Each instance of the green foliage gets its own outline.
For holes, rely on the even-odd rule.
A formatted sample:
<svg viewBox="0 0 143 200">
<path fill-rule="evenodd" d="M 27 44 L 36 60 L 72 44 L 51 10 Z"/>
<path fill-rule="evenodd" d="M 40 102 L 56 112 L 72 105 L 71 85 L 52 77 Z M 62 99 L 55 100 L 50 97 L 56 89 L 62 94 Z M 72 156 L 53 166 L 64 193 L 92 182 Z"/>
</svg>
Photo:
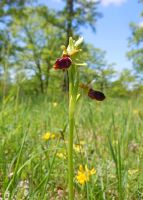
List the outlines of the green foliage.
<svg viewBox="0 0 143 200">
<path fill-rule="evenodd" d="M 142 22 L 139 24 L 131 23 L 130 28 L 131 26 L 132 35 L 129 40 L 129 46 L 131 50 L 129 51 L 127 55 L 130 60 L 132 60 L 133 64 L 133 66 L 137 71 L 138 72 L 142 72 L 143 70 L 143 46 L 142 48 L 143 40 L 143 22 Z M 143 13 L 141 13 L 141 16 L 143 16 Z"/>
<path fill-rule="evenodd" d="M 95 32 L 96 22 L 99 17 L 101 17 L 101 12 L 100 14 L 97 10 L 97 7 L 99 3 L 95 1 L 89 0 L 90 1 L 82 0 L 68 1 L 68 0 L 64 2 L 66 2 L 66 6 L 65 6 L 64 10 L 59 12 L 60 16 L 63 16 L 67 15 L 64 22 L 64 27 L 66 27 L 67 21 L 69 17 L 70 17 L 70 19 L 72 22 L 72 26 L 73 32 L 78 32 L 79 28 L 85 26 L 90 26 Z M 70 6 L 72 6 L 72 14 L 69 16 Z"/>
<path fill-rule="evenodd" d="M 110 64 L 109 65 L 106 59 L 106 52 L 98 48 L 96 48 L 91 45 L 90 45 L 86 47 L 88 47 L 87 57 L 88 62 L 87 60 L 89 66 L 93 72 L 93 79 L 95 84 L 97 88 L 101 90 L 101 91 L 106 90 L 110 87 L 113 79 L 116 73 L 115 69 L 112 67 L 115 65 L 114 63 Z"/>
<path fill-rule="evenodd" d="M 80 28 L 89 25 L 93 30 L 96 26 L 96 21 L 100 15 L 97 10 L 98 4 L 93 1 L 75 1 L 66 1 L 65 7 L 59 11 L 50 10 L 46 5 L 39 5 L 34 1 L 27 1 L 20 3 L 23 1 L 13 1 L 8 5 L 8 1 L 2 1 L 1 14 L 1 20 L 3 24 L 0 28 L 0 83 L 1 81 L 0 90 L 1 97 L 7 95 L 10 89 L 15 93 L 19 87 L 21 95 L 45 93 L 50 92 L 54 89 L 56 92 L 65 87 L 63 82 L 65 78 L 64 76 L 65 72 L 54 73 L 53 67 L 55 60 L 61 56 L 60 52 L 61 44 L 67 43 L 68 34 L 74 34 L 77 38 Z M 130 94 L 129 88 L 125 87 L 130 80 L 121 81 L 114 68 L 114 63 L 109 64 L 106 58 L 106 51 L 88 44 L 82 45 L 83 51 L 81 55 L 81 59 L 88 64 L 87 67 L 80 68 L 80 79 L 82 83 L 89 84 L 94 80 L 93 86 L 100 90 L 103 90 L 111 95 L 115 94 L 115 90 L 117 94 Z M 135 58 L 134 60 L 141 70 L 142 62 L 142 48 L 136 49 L 136 48 L 128 54 L 130 54 L 131 59 Z M 142 39 L 142 29 L 137 29 L 136 25 L 135 32 L 135 37 L 131 41 L 131 45 L 135 40 L 137 45 Z M 132 85 L 137 86 L 133 89 L 141 88 L 137 82 L 139 79 L 136 75 L 136 79 L 132 80 Z M 128 75 L 124 75 L 124 79 L 128 79 Z M 4 13 L 4 7 L 8 7 Z M 71 14 L 69 9 L 73 9 Z"/>
<path fill-rule="evenodd" d="M 134 94 L 135 85 L 136 79 L 133 73 L 128 69 L 124 69 L 120 74 L 118 78 L 114 81 L 112 83 L 109 90 L 112 97 L 113 96 L 124 97 L 131 96 L 131 94 Z"/>
<path fill-rule="evenodd" d="M 50 11 L 46 7 L 36 8 L 29 7 L 29 8 L 24 9 L 22 15 L 20 10 L 17 14 L 13 16 L 13 22 L 10 27 L 10 31 L 12 35 L 13 39 L 13 44 L 17 45 L 17 49 L 15 52 L 13 65 L 16 66 L 16 70 L 18 70 L 18 74 L 25 72 L 29 78 L 35 78 L 35 88 L 39 88 L 42 93 L 47 89 L 49 82 L 50 70 L 54 63 L 53 59 L 59 56 L 58 51 L 54 51 L 61 45 L 62 32 L 51 24 L 47 17 L 50 16 Z M 45 13 L 45 8 L 49 16 L 39 14 L 44 11 Z"/>
</svg>

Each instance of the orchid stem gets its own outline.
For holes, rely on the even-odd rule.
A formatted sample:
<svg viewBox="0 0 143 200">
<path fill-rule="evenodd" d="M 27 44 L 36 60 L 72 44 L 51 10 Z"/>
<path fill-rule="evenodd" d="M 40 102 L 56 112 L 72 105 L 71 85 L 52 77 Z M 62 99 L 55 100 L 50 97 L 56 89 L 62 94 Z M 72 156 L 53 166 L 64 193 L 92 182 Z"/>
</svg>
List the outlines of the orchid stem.
<svg viewBox="0 0 143 200">
<path fill-rule="evenodd" d="M 69 127 L 68 144 L 68 179 L 69 195 L 69 200 L 74 200 L 74 189 L 73 180 L 74 176 L 73 161 L 73 142 L 74 126 L 75 120 L 74 113 L 75 115 L 76 98 L 76 93 L 74 84 L 75 74 L 74 66 L 73 65 L 69 71 Z"/>
</svg>

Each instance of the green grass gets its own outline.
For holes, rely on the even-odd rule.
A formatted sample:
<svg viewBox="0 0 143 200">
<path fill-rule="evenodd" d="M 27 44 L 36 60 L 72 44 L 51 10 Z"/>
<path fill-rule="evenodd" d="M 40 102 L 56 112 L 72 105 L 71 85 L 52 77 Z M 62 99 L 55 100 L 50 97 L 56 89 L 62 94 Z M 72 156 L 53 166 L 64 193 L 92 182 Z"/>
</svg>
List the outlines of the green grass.
<svg viewBox="0 0 143 200">
<path fill-rule="evenodd" d="M 67 153 L 67 143 L 68 123 L 67 104 L 68 100 L 66 96 L 58 97 L 51 99 L 47 97 L 39 97 L 24 99 L 20 99 L 9 96 L 0 104 L 0 184 L 0 193 L 4 199 L 13 199 L 20 200 L 24 199 L 37 200 L 45 200 L 68 199 L 67 188 L 68 180 L 66 151 Z M 74 185 L 75 199 L 79 200 L 114 199 L 129 199 L 143 199 L 143 116 L 143 109 L 142 111 L 143 102 L 142 98 L 130 99 L 110 99 L 108 98 L 104 101 L 99 103 L 86 98 L 79 100 L 76 112 L 76 119 L 74 140 L 74 144 L 78 144 L 83 140 L 82 151 L 74 151 L 74 177 L 75 175 Z M 96 168 L 96 174 L 90 177 L 90 179 L 86 184 L 81 185 L 77 182 L 76 177 L 80 163 L 84 166 L 87 164 L 89 169 Z M 48 131 L 56 133 L 59 137 L 46 141 L 42 140 L 42 135 Z M 56 153 L 63 153 L 65 157 L 61 158 Z M 57 102 L 57 106 L 54 106 L 54 102 Z"/>
</svg>

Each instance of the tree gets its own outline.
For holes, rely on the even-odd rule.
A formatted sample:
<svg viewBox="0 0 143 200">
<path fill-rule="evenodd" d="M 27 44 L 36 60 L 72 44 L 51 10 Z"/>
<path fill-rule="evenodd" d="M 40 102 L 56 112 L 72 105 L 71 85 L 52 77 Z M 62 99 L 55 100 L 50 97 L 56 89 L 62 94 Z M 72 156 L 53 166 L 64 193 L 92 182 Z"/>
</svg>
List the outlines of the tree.
<svg viewBox="0 0 143 200">
<path fill-rule="evenodd" d="M 132 61 L 134 69 L 137 71 L 135 72 L 143 72 L 143 20 L 142 22 L 138 24 L 133 23 L 132 22 L 130 26 L 131 28 L 132 35 L 129 39 L 129 44 L 130 50 L 127 55 L 130 60 Z M 141 14 L 142 18 L 143 16 L 143 11 Z M 143 3 L 143 1 L 140 2 Z"/>
<path fill-rule="evenodd" d="M 30 77 L 36 76 L 38 87 L 43 94 L 48 86 L 50 74 L 50 70 L 53 65 L 54 58 L 59 56 L 58 51 L 54 51 L 61 45 L 59 38 L 63 38 L 62 37 L 58 28 L 54 26 L 49 22 L 45 16 L 40 14 L 45 12 L 49 14 L 50 17 L 50 11 L 45 7 L 38 7 L 34 8 L 28 7 L 23 10 L 22 18 L 21 16 L 21 12 L 17 12 L 13 17 L 13 22 L 10 27 L 10 31 L 12 34 L 13 42 L 17 47 L 14 57 L 13 61 L 14 61 L 13 65 L 19 70 L 23 70 L 23 69 L 27 72 L 27 76 Z"/>
<path fill-rule="evenodd" d="M 97 7 L 98 3 L 97 1 L 89 0 L 66 0 L 66 5 L 62 12 L 58 12 L 61 17 L 65 16 L 64 22 L 66 29 L 66 37 L 69 38 L 69 36 L 75 36 L 78 32 L 79 34 L 80 27 L 87 26 L 89 26 L 94 31 L 96 30 L 95 26 L 96 24 L 97 18 L 101 16 L 102 15 L 98 12 L 97 11 Z"/>
<path fill-rule="evenodd" d="M 13 14 L 16 10 L 20 10 L 23 9 L 24 5 L 32 0 L 1 0 L 0 3 L 0 22 L 2 25 L 1 27 L 0 25 L 0 30 L 2 27 L 2 29 L 11 22 L 12 18 L 11 19 L 12 12 Z"/>
<path fill-rule="evenodd" d="M 18 10 L 22 10 L 25 4 L 30 2 L 30 0 L 1 0 L 0 3 L 0 66 L 1 76 L 0 78 L 2 83 L 1 84 L 3 87 L 3 96 L 5 96 L 7 88 L 8 83 L 10 80 L 9 61 L 10 55 L 14 54 L 13 53 L 13 47 L 11 43 L 11 37 L 9 31 L 9 27 L 13 20 L 12 15 L 18 11 Z"/>
<path fill-rule="evenodd" d="M 93 47 L 92 45 L 88 45 L 87 52 L 88 50 L 88 52 L 87 56 L 89 61 L 88 60 L 88 65 L 93 71 L 94 76 L 92 76 L 92 79 L 94 79 L 96 84 L 96 87 L 102 91 L 110 87 L 113 77 L 114 79 L 115 73 L 116 71 L 113 69 L 114 63 L 110 64 L 109 65 L 106 59 L 106 52 L 98 48 Z"/>
<path fill-rule="evenodd" d="M 128 96 L 130 95 L 132 91 L 134 91 L 135 86 L 136 82 L 136 78 L 133 72 L 133 71 L 130 70 L 125 68 L 121 73 L 120 73 L 118 78 L 112 82 L 111 88 L 110 93 L 111 91 L 112 96 L 119 97 L 123 97 Z"/>
</svg>

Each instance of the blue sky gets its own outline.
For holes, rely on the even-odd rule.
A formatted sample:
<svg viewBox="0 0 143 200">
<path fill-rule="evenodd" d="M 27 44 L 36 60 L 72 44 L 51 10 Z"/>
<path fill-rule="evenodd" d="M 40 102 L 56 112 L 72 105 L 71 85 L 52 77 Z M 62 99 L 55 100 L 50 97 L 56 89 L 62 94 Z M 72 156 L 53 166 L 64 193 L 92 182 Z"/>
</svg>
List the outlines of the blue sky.
<svg viewBox="0 0 143 200">
<path fill-rule="evenodd" d="M 128 50 L 128 46 L 127 48 L 128 42 L 128 38 L 131 34 L 130 28 L 129 27 L 129 23 L 133 21 L 137 23 L 143 22 L 140 16 L 140 14 L 142 9 L 141 4 L 138 3 L 138 0 L 101 0 L 101 3 L 98 9 L 103 15 L 103 17 L 99 19 L 96 25 L 96 33 L 94 33 L 89 29 L 91 28 L 82 28 L 82 35 L 83 35 L 86 42 L 91 43 L 96 47 L 98 47 L 106 51 L 107 52 L 106 59 L 107 59 L 109 63 L 115 62 L 117 65 L 116 64 L 116 69 L 120 71 L 124 68 L 130 68 L 132 67 L 132 63 L 126 58 L 126 53 Z M 64 4 L 63 4 L 62 0 L 42 0 L 43 3 L 47 3 L 48 7 L 55 9 L 60 9 L 62 8 Z"/>
</svg>

